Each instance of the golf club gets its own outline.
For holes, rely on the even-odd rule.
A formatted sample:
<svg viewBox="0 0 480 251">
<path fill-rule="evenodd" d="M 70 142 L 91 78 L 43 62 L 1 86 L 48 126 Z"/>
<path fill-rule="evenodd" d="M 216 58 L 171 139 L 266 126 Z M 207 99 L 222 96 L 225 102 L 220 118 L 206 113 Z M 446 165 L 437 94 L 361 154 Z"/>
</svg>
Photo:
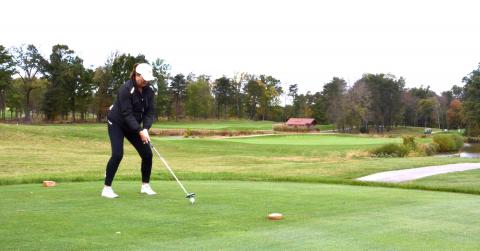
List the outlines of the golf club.
<svg viewBox="0 0 480 251">
<path fill-rule="evenodd" d="M 166 161 L 159 153 L 150 141 L 149 143 L 150 147 L 154 150 L 164 165 L 172 175 L 180 186 L 186 195 L 186 197 L 190 202 L 193 205 L 195 202 L 195 193 L 189 193 L 182 184 L 176 176 Z"/>
</svg>

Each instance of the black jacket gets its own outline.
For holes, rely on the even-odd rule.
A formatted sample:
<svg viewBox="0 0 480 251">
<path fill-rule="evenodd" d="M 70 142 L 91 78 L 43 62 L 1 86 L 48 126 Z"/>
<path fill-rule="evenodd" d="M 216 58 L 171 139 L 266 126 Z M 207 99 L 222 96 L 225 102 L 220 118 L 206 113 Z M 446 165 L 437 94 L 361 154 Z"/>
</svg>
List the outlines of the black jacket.
<svg viewBox="0 0 480 251">
<path fill-rule="evenodd" d="M 154 120 L 155 112 L 155 107 L 154 92 L 152 87 L 148 85 L 143 88 L 142 92 L 141 94 L 135 86 L 134 81 L 129 80 L 119 88 L 117 97 L 107 116 L 109 123 L 116 123 L 128 131 L 137 133 L 144 129 L 150 129 Z"/>
</svg>

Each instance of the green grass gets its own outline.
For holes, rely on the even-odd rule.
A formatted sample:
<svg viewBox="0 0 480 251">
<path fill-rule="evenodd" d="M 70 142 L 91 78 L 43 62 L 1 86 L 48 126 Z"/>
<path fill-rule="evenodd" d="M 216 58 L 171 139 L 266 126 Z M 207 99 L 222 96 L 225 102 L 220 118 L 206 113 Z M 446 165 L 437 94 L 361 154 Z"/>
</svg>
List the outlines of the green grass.
<svg viewBox="0 0 480 251">
<path fill-rule="evenodd" d="M 0 250 L 261 250 L 476 250 L 480 244 L 480 208 L 480 170 L 440 175 L 402 184 L 385 184 L 356 182 L 355 178 L 381 171 L 464 162 L 480 162 L 480 159 L 468 159 L 436 157 L 394 158 L 372 158 L 365 155 L 366 151 L 388 143 L 402 143 L 400 136 L 379 137 L 342 135 L 285 135 L 227 138 L 188 138 L 172 137 L 152 138 L 153 142 L 189 190 L 198 193 L 196 206 L 190 206 L 177 185 L 171 178 L 155 157 L 151 183 L 160 195 L 148 198 L 139 194 L 140 170 L 140 159 L 130 144 L 125 143 L 125 153 L 114 183 L 115 191 L 121 195 L 120 199 L 108 200 L 99 196 L 110 149 L 106 124 L 51 125 L 0 125 L 0 190 Z M 229 125 L 233 128 L 258 128 L 259 124 L 241 126 L 238 121 L 207 125 L 205 121 L 179 124 L 206 129 L 224 128 Z M 282 212 L 286 219 L 276 222 L 268 221 L 265 217 L 269 212 Z M 56 180 L 59 185 L 52 188 L 42 188 L 40 182 L 48 179 Z M 472 194 L 436 192 L 410 189 L 452 191 Z M 431 142 L 431 138 L 422 138 L 416 142 Z M 37 184 L 6 185 L 32 182 Z M 167 126 L 160 123 L 154 127 Z"/>
<path fill-rule="evenodd" d="M 467 171 L 451 173 L 432 176 L 417 180 L 409 182 L 409 184 L 417 185 L 422 186 L 431 186 L 437 184 L 442 184 L 443 187 L 453 189 L 460 189 L 466 191 L 478 191 L 480 186 L 480 170 L 471 170 Z"/>
<path fill-rule="evenodd" d="M 185 139 L 176 137 L 154 138 L 153 142 L 181 178 L 189 180 L 252 180 L 345 183 L 352 184 L 356 178 L 376 172 L 434 165 L 464 162 L 480 162 L 479 159 L 442 158 L 434 157 L 399 158 L 371 158 L 365 155 L 365 151 L 379 146 L 387 142 L 401 142 L 401 138 L 386 138 L 340 135 L 279 135 L 272 136 L 220 139 Z M 61 181 L 99 181 L 103 179 L 105 167 L 110 154 L 110 145 L 107 134 L 106 125 L 98 124 L 32 126 L 22 125 L 0 125 L 0 184 L 36 183 L 46 179 Z M 126 142 L 124 157 L 117 173 L 116 180 L 138 180 L 140 175 L 139 169 L 140 159 L 132 146 Z M 152 178 L 157 180 L 170 178 L 155 156 Z M 440 190 L 454 190 L 440 182 L 428 184 L 427 189 Z M 480 194 L 480 186 L 473 191 Z M 426 137 L 425 141 L 432 140 Z M 464 192 L 473 192 L 469 189 Z"/>
<path fill-rule="evenodd" d="M 281 135 L 267 136 L 251 137 L 227 139 L 224 139 L 224 141 L 253 144 L 264 145 L 289 145 L 318 146 L 324 146 L 339 147 L 348 146 L 350 149 L 353 146 L 361 146 L 378 145 L 390 143 L 402 143 L 402 138 L 374 138 L 362 136 L 338 135 L 322 135 L 300 134 L 296 134 L 294 135 Z"/>
<path fill-rule="evenodd" d="M 163 121 L 154 125 L 154 128 L 163 129 L 194 129 L 217 130 L 269 130 L 269 131 L 273 130 L 273 125 L 281 122 L 264 121 L 238 120 L 200 120 L 196 121 Z M 327 130 L 331 130 L 335 129 L 334 125 L 330 124 L 326 125 L 319 125 L 315 126 L 322 131 Z"/>
<path fill-rule="evenodd" d="M 178 121 L 180 122 L 169 121 L 161 122 L 154 125 L 153 128 L 164 129 L 194 129 L 217 130 L 272 130 L 275 122 L 269 121 L 261 121 L 239 120 L 201 120 L 199 121 Z"/>
<path fill-rule="evenodd" d="M 138 193 L 139 186 L 138 182 L 115 182 L 116 191 L 122 196 L 118 199 L 109 200 L 99 197 L 102 182 L 60 183 L 57 187 L 44 188 L 37 184 L 25 185 L 0 186 L 0 242 L 4 250 L 257 250 L 477 250 L 480 243 L 480 211 L 477 205 L 480 201 L 479 196 L 460 194 L 397 189 L 333 185 L 254 182 L 229 182 L 191 181 L 184 184 L 198 195 L 197 204 L 190 207 L 174 182 L 154 182 L 153 186 L 160 193 L 155 197 L 147 197 Z M 271 212 L 282 212 L 285 218 L 281 221 L 268 221 L 265 216 Z"/>
<path fill-rule="evenodd" d="M 317 128 L 322 131 L 329 130 L 333 130 L 335 129 L 335 125 L 331 124 L 326 124 L 322 125 L 316 125 L 316 129 Z"/>
</svg>

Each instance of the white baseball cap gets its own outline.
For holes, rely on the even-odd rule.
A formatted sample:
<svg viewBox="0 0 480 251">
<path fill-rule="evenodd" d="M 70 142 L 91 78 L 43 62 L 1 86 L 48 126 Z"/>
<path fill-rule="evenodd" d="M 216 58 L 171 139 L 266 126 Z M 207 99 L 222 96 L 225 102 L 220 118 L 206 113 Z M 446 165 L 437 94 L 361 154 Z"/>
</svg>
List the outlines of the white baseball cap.
<svg viewBox="0 0 480 251">
<path fill-rule="evenodd" d="M 153 71 L 152 73 L 152 68 L 149 64 L 145 63 L 142 63 L 138 64 L 135 70 L 136 72 L 137 73 L 141 75 L 145 81 L 150 81 L 154 80 Z"/>
</svg>

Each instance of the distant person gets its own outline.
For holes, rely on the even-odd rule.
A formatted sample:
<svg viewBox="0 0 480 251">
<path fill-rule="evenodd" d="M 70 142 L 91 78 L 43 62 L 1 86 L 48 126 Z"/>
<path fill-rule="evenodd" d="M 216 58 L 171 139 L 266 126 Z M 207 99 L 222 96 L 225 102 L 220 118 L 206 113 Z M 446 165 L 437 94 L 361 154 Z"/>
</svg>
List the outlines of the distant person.
<svg viewBox="0 0 480 251">
<path fill-rule="evenodd" d="M 139 64 L 135 64 L 130 75 L 130 79 L 119 88 L 116 100 L 110 108 L 107 117 L 108 121 L 108 132 L 112 149 L 110 158 L 107 164 L 105 176 L 104 187 L 101 194 L 102 197 L 111 198 L 119 197 L 113 190 L 111 186 L 118 167 L 123 157 L 123 143 L 125 138 L 132 144 L 142 159 L 141 164 L 142 183 L 140 192 L 149 195 L 157 194 L 152 189 L 149 184 L 152 166 L 152 151 L 149 144 L 150 140 L 148 131 L 152 125 L 154 118 L 155 105 L 154 98 L 154 92 L 149 82 L 154 80 L 151 65 L 144 63 Z"/>
</svg>

